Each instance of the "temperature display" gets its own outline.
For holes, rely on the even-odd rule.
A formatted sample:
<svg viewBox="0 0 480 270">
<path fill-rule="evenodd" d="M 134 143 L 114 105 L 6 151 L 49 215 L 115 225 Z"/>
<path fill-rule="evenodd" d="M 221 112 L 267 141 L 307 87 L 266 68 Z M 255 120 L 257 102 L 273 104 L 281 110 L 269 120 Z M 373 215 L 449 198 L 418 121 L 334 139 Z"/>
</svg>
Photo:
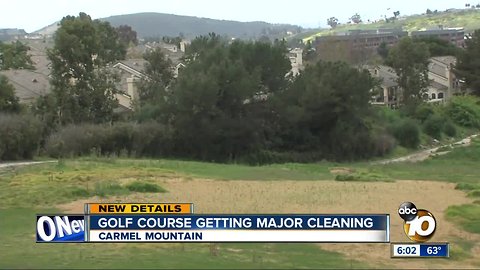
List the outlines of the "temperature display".
<svg viewBox="0 0 480 270">
<path fill-rule="evenodd" d="M 424 243 L 420 244 L 406 243 L 391 243 L 391 257 L 394 258 L 417 257 L 449 257 L 449 243 Z"/>
</svg>

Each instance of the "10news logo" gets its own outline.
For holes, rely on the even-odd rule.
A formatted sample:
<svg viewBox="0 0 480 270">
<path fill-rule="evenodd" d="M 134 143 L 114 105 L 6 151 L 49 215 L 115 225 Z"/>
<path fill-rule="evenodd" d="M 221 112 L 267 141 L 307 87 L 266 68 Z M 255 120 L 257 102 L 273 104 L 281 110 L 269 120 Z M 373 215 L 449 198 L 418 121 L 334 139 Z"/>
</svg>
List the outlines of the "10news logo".
<svg viewBox="0 0 480 270">
<path fill-rule="evenodd" d="M 411 202 L 403 202 L 398 209 L 398 213 L 404 221 L 404 231 L 408 238 L 413 241 L 418 242 L 425 242 L 432 238 L 435 232 L 436 228 L 436 219 L 430 211 L 423 209 L 419 209 Z"/>
</svg>

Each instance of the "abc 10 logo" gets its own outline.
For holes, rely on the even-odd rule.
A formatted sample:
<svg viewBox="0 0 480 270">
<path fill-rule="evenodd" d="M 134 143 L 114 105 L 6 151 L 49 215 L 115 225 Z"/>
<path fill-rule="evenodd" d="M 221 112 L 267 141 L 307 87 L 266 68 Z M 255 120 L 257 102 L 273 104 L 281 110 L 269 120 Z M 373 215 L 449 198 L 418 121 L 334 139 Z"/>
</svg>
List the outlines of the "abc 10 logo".
<svg viewBox="0 0 480 270">
<path fill-rule="evenodd" d="M 427 210 L 423 209 L 419 209 L 411 202 L 405 202 L 400 205 L 398 212 L 399 216 L 404 220 L 404 224 L 403 228 L 405 233 L 410 240 L 417 242 L 425 242 L 432 238 L 435 232 L 436 228 L 436 222 L 435 218 L 432 213 Z"/>
</svg>

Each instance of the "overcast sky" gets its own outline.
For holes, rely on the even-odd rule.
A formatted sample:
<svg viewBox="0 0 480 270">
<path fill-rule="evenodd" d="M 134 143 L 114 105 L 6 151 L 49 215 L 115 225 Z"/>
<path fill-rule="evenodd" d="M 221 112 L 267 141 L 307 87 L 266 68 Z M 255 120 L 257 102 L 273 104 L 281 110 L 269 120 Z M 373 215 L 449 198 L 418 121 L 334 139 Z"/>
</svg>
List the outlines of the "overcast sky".
<svg viewBox="0 0 480 270">
<path fill-rule="evenodd" d="M 23 28 L 28 32 L 32 32 L 59 20 L 66 15 L 76 15 L 80 12 L 85 12 L 95 18 L 100 18 L 115 15 L 144 12 L 154 12 L 222 19 L 244 21 L 264 21 L 274 23 L 287 23 L 300 25 L 304 27 L 313 27 L 326 26 L 326 19 L 334 15 L 342 22 L 346 22 L 350 16 L 358 12 L 365 21 L 369 19 L 374 20 L 384 16 L 392 16 L 394 11 L 400 11 L 401 15 L 407 15 L 424 13 L 428 7 L 432 10 L 444 10 L 450 8 L 463 8 L 465 3 L 478 4 L 480 0 L 349 0 L 331 1 L 309 0 L 191 0 L 56 0 L 1 0 L 0 19 L 0 28 Z"/>
</svg>

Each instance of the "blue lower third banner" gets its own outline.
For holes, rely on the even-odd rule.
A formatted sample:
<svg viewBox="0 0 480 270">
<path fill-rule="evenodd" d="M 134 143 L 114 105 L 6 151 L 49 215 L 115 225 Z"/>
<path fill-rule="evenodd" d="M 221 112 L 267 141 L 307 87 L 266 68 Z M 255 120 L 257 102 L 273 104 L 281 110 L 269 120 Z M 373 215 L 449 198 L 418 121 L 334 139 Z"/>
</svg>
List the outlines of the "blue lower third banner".
<svg viewBox="0 0 480 270">
<path fill-rule="evenodd" d="M 147 215 L 143 216 L 133 215 L 93 215 L 89 217 L 87 241 L 92 242 L 371 242 L 377 242 L 384 243 L 389 242 L 389 215 L 383 214 L 381 215 L 181 215 L 163 216 Z"/>
<path fill-rule="evenodd" d="M 85 242 L 85 215 L 37 215 L 36 230 L 36 242 Z"/>
</svg>

